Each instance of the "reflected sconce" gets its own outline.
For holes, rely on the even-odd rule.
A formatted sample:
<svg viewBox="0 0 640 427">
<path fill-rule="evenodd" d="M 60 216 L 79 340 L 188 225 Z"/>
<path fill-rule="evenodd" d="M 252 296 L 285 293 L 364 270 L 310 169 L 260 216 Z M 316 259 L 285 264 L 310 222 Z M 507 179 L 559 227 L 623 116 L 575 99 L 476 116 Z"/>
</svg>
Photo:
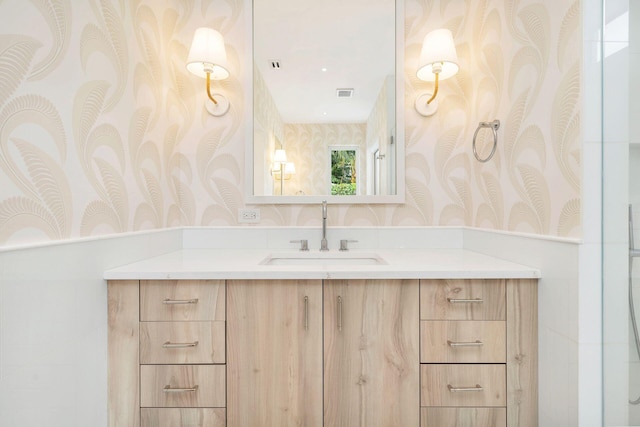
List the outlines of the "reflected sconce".
<svg viewBox="0 0 640 427">
<path fill-rule="evenodd" d="M 218 117 L 226 114 L 230 106 L 228 99 L 221 94 L 217 93 L 211 93 L 211 80 L 222 80 L 229 77 L 229 72 L 227 66 L 227 59 L 223 36 L 219 32 L 210 28 L 203 27 L 196 30 L 193 39 L 189 53 L 186 66 L 188 71 L 199 77 L 206 78 L 206 90 L 209 99 L 205 101 L 205 106 L 208 112 L 214 116 Z"/>
<path fill-rule="evenodd" d="M 437 104 L 436 97 L 438 93 L 439 85 L 439 81 L 449 78 L 455 75 L 459 71 L 458 60 L 455 45 L 451 31 L 447 29 L 437 29 L 427 34 L 424 39 L 417 73 L 417 77 L 423 81 L 434 81 L 434 87 L 433 93 L 426 93 L 421 95 L 416 99 L 415 106 L 416 111 L 423 116 L 432 116 L 437 110 Z"/>
<path fill-rule="evenodd" d="M 287 162 L 287 158 L 286 153 L 284 149 L 276 149 L 274 153 L 273 161 L 273 165 L 271 171 L 272 176 L 276 179 L 280 181 L 280 194 L 283 195 L 284 181 L 290 179 L 291 175 L 295 174 L 295 167 L 293 162 Z"/>
<path fill-rule="evenodd" d="M 284 171 L 283 169 L 284 175 L 284 180 L 290 180 L 295 173 L 296 173 L 295 166 L 293 162 L 286 162 L 284 165 Z M 278 165 L 278 166 L 273 168 L 272 171 L 273 176 L 276 180 L 280 180 L 281 179 L 281 175 L 280 166 Z"/>
</svg>

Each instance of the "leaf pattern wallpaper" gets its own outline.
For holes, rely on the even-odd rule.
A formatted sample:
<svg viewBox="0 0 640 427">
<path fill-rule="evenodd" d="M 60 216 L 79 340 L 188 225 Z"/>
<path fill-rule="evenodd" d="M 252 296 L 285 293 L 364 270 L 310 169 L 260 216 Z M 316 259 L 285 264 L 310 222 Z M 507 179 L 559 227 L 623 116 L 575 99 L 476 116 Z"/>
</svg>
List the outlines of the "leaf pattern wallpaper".
<svg viewBox="0 0 640 427">
<path fill-rule="evenodd" d="M 246 95 L 252 91 L 252 64 L 246 64 L 246 0 L 1 0 L 0 9 L 0 247 L 179 226 L 237 226 L 237 209 L 244 207 L 244 151 L 249 107 Z M 331 208 L 330 225 L 363 226 L 437 226 L 460 225 L 564 237 L 581 237 L 581 43 L 580 2 L 576 0 L 472 0 L 405 0 L 405 91 L 406 203 L 402 205 L 344 205 Z M 224 35 L 232 76 L 213 85 L 231 101 L 230 113 L 216 119 L 204 111 L 204 81 L 186 72 L 185 61 L 194 30 L 202 25 L 216 28 Z M 414 76 L 423 38 L 429 30 L 445 27 L 454 33 L 461 69 L 457 76 L 442 83 L 437 115 L 427 118 L 419 116 L 412 107 L 416 97 L 431 87 Z M 265 205 L 261 207 L 262 226 L 319 225 L 317 206 Z M 497 152 L 490 162 L 478 163 L 471 152 L 471 141 L 479 121 L 501 120 Z M 479 152 L 487 154 L 494 140 L 489 130 L 478 133 Z"/>
</svg>

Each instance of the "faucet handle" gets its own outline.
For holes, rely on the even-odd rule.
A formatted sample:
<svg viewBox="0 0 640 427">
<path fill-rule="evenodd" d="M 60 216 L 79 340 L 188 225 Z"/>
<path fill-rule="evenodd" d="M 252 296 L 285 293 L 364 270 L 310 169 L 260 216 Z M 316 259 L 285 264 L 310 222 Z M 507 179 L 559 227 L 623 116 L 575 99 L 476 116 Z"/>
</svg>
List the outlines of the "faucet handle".
<svg viewBox="0 0 640 427">
<path fill-rule="evenodd" d="M 291 240 L 290 243 L 300 243 L 300 251 L 307 251 L 309 250 L 308 245 L 308 240 L 306 239 L 303 239 L 299 240 Z"/>
<path fill-rule="evenodd" d="M 357 240 L 353 240 L 343 239 L 341 240 L 340 241 L 340 246 L 339 250 L 342 251 L 347 251 L 349 250 L 348 245 L 348 243 L 355 243 L 359 241 Z"/>
</svg>

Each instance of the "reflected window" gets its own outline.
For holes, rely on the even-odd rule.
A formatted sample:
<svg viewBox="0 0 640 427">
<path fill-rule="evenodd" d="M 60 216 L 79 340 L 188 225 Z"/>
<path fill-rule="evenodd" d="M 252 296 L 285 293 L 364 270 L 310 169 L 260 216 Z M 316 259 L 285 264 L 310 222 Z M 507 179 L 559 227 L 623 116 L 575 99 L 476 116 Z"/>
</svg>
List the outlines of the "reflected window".
<svg viewBox="0 0 640 427">
<path fill-rule="evenodd" d="M 357 172 L 358 168 L 358 157 L 356 148 L 340 148 L 332 147 L 330 155 L 331 163 L 330 172 L 331 170 L 331 195 L 356 195 L 358 188 Z"/>
</svg>

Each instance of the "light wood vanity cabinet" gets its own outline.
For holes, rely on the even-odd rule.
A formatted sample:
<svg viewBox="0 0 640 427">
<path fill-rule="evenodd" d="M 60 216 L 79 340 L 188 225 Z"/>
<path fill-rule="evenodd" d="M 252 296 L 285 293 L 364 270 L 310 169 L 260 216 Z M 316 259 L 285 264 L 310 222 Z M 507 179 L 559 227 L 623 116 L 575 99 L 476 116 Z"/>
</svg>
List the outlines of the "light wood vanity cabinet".
<svg viewBox="0 0 640 427">
<path fill-rule="evenodd" d="M 109 281 L 109 345 L 108 368 L 109 394 L 108 417 L 109 426 L 136 427 L 176 427 L 222 427 L 226 426 L 226 397 L 225 282 L 214 280 L 185 280 L 181 281 Z"/>
<path fill-rule="evenodd" d="M 421 367 L 421 427 L 532 427 L 538 425 L 537 408 L 537 286 L 535 280 L 422 280 L 420 287 Z"/>
<path fill-rule="evenodd" d="M 109 281 L 109 426 L 144 427 L 186 426 L 273 427 L 297 426 L 314 427 L 388 426 L 411 427 L 537 427 L 537 280 L 379 280 L 305 280 Z"/>
<path fill-rule="evenodd" d="M 278 281 L 247 280 L 249 281 L 228 281 L 228 426 L 246 427 L 271 426 L 293 426 L 322 427 L 322 401 L 323 397 L 322 370 L 322 280 L 300 280 Z"/>
<path fill-rule="evenodd" d="M 381 427 L 394 427 L 417 426 L 419 422 L 419 362 L 418 297 L 419 293 L 418 280 L 326 280 L 324 291 L 324 425 L 344 427 L 356 426 Z"/>
<path fill-rule="evenodd" d="M 228 286 L 228 396 L 228 427 L 298 426 L 369 426 L 417 426 L 419 421 L 418 330 L 418 280 L 336 280 L 314 281 L 229 281 Z"/>
</svg>

